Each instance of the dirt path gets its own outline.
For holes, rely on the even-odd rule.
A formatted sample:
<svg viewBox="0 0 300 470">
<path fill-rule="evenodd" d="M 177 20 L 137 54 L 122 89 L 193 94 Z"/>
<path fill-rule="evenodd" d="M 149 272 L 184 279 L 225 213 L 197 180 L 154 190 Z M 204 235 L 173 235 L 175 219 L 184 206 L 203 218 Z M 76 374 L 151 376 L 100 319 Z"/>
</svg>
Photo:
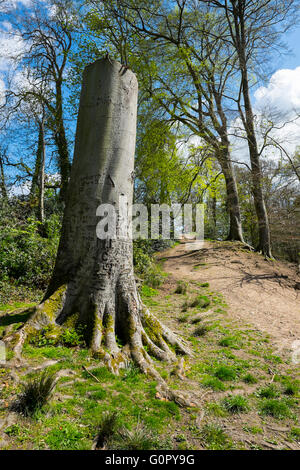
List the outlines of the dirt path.
<svg viewBox="0 0 300 470">
<path fill-rule="evenodd" d="M 242 248 L 240 244 L 227 242 L 205 242 L 203 249 L 196 251 L 188 251 L 185 244 L 180 244 L 160 256 L 164 261 L 164 270 L 172 274 L 175 279 L 191 279 L 202 282 L 209 282 L 211 289 L 222 293 L 229 307 L 228 312 L 234 318 L 242 320 L 269 334 L 272 338 L 277 351 L 288 350 L 290 351 L 300 345 L 294 342 L 300 339 L 300 291 L 294 288 L 300 280 L 296 272 L 296 267 L 291 264 L 277 261 L 267 261 L 259 254 L 250 252 Z"/>
</svg>

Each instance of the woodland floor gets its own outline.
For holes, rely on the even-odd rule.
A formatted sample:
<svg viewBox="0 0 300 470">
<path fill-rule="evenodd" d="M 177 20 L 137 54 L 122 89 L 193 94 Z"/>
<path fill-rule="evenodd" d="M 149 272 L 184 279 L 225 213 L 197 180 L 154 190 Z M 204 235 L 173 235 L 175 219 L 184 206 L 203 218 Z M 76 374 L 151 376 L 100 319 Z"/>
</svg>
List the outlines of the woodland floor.
<svg viewBox="0 0 300 470">
<path fill-rule="evenodd" d="M 117 411 L 117 430 L 107 442 L 107 448 L 136 449 L 300 449 L 299 382 L 300 363 L 295 348 L 300 338 L 300 292 L 297 288 L 296 266 L 280 261 L 266 261 L 258 254 L 247 251 L 239 243 L 221 242 L 206 242 L 202 250 L 188 252 L 184 243 L 156 256 L 165 273 L 164 284 L 156 290 L 144 285 L 141 292 L 144 301 L 161 320 L 190 343 L 194 356 L 185 362 L 183 381 L 174 374 L 174 365 L 168 366 L 156 361 L 156 366 L 170 387 L 188 395 L 195 406 L 180 408 L 176 403 L 163 400 L 155 382 L 131 366 L 116 377 L 89 355 L 89 351 L 80 347 L 71 348 L 49 344 L 25 345 L 24 358 L 27 362 L 12 376 L 7 368 L 0 369 L 0 449 L 90 449 L 104 414 Z M 25 418 L 9 411 L 9 405 L 20 389 L 20 384 L 46 366 L 60 377 L 50 404 L 30 418 Z M 8 312 L 13 312 L 15 305 L 2 306 L 2 324 L 0 307 L 0 333 Z M 21 324 L 22 318 L 14 312 L 11 316 L 11 323 Z M 82 365 L 91 371 L 98 381 L 83 370 Z"/>
</svg>

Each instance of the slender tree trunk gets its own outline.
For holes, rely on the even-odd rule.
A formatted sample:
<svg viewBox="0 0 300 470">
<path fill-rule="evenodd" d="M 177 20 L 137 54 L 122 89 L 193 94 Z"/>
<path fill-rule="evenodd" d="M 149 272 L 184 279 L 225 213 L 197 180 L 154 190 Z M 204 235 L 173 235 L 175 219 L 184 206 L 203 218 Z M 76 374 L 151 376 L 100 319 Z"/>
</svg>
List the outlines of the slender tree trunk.
<svg viewBox="0 0 300 470">
<path fill-rule="evenodd" d="M 244 2 L 239 2 L 236 6 L 232 1 L 233 7 L 233 12 L 235 20 L 235 43 L 239 59 L 239 63 L 241 74 L 241 87 L 244 104 L 244 111 L 240 108 L 240 113 L 245 129 L 247 137 L 251 166 L 252 186 L 256 213 L 258 221 L 259 239 L 259 243 L 257 249 L 263 253 L 266 257 L 272 257 L 271 250 L 271 245 L 269 223 L 263 193 L 263 179 L 261 170 L 260 159 L 254 125 L 254 118 L 250 96 L 246 54 L 246 47 L 245 28 L 243 12 Z"/>
<path fill-rule="evenodd" d="M 46 324 L 58 328 L 72 324 L 84 327 L 86 339 L 94 353 L 115 372 L 131 357 L 144 372 L 162 380 L 145 348 L 160 360 L 171 361 L 177 359 L 169 345 L 173 346 L 183 354 L 189 354 L 189 350 L 182 341 L 156 319 L 142 304 L 135 284 L 132 255 L 132 242 L 130 236 L 102 239 L 97 237 L 96 229 L 99 225 L 99 218 L 96 214 L 100 205 L 106 204 L 106 211 L 116 208 L 118 223 L 120 227 L 120 215 L 119 198 L 127 197 L 128 203 L 132 203 L 138 81 L 132 72 L 117 62 L 104 59 L 96 62 L 85 68 L 76 135 L 75 151 L 63 222 L 61 238 L 52 279 L 43 301 L 20 332 L 14 352 L 20 352 L 28 331 Z M 117 344 L 116 335 L 124 345 L 123 349 Z"/>
<path fill-rule="evenodd" d="M 215 193 L 212 197 L 212 206 L 213 224 L 213 236 L 214 240 L 216 238 L 217 230 L 217 211 L 216 213 L 217 205 L 217 201 Z"/>
<path fill-rule="evenodd" d="M 258 221 L 259 241 L 257 249 L 263 253 L 266 257 L 272 257 L 271 250 L 271 245 L 269 223 L 263 192 L 263 180 L 257 143 L 254 126 L 254 120 L 250 98 L 249 93 L 247 74 L 243 79 L 243 93 L 245 109 L 245 117 L 246 129 L 251 165 L 252 186 L 256 213 Z"/>
<path fill-rule="evenodd" d="M 44 121 L 44 117 L 43 117 L 40 123 L 41 143 L 41 160 L 40 164 L 39 181 L 39 190 L 38 213 L 38 217 L 39 219 L 43 224 L 44 220 L 44 206 L 45 184 L 45 144 Z"/>
<path fill-rule="evenodd" d="M 7 199 L 7 191 L 5 182 L 5 178 L 4 167 L 1 152 L 0 154 L 0 186 L 1 196 L 3 199 Z"/>
<path fill-rule="evenodd" d="M 41 164 L 42 156 L 43 138 L 42 131 L 40 123 L 39 124 L 39 128 L 38 143 L 35 162 L 34 172 L 32 178 L 30 193 L 30 198 L 35 198 L 38 190 L 40 173 Z"/>
<path fill-rule="evenodd" d="M 235 176 L 231 161 L 230 162 L 229 146 L 229 142 L 222 142 L 222 148 L 218 156 L 218 160 L 221 166 L 224 175 L 226 187 L 227 201 L 227 208 L 229 213 L 230 223 L 230 227 L 228 236 L 227 240 L 244 242 L 243 232 L 242 228 L 240 208 L 239 198 Z"/>
</svg>

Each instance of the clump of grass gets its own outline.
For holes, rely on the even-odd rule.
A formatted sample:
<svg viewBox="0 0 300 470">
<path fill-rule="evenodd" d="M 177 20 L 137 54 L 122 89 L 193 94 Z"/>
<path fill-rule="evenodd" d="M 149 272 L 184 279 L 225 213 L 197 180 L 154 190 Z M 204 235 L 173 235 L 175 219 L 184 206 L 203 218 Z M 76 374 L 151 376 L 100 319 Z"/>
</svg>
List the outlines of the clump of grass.
<svg viewBox="0 0 300 470">
<path fill-rule="evenodd" d="M 204 288 L 208 288 L 209 287 L 209 283 L 207 282 L 203 283 L 202 284 L 201 282 L 200 287 Z"/>
<path fill-rule="evenodd" d="M 186 312 L 188 310 L 189 306 L 188 302 L 186 301 L 185 301 L 182 306 L 182 308 L 181 306 L 182 312 Z"/>
<path fill-rule="evenodd" d="M 133 430 L 129 430 L 124 427 L 120 432 L 118 438 L 113 444 L 113 449 L 128 450 L 145 450 L 166 449 L 170 448 L 170 444 L 166 440 L 162 440 L 160 436 L 142 423 L 138 423 Z"/>
<path fill-rule="evenodd" d="M 290 404 L 285 400 L 273 399 L 263 399 L 259 406 L 261 414 L 266 415 L 272 416 L 272 417 L 280 419 L 291 417 L 292 415 L 290 408 Z"/>
<path fill-rule="evenodd" d="M 201 322 L 202 321 L 202 317 L 198 315 L 198 316 L 195 317 L 191 319 L 190 323 L 193 324 L 197 324 Z"/>
<path fill-rule="evenodd" d="M 220 426 L 213 424 L 207 424 L 202 428 L 201 435 L 207 449 L 214 450 L 227 450 L 231 449 L 233 445 L 231 439 L 228 437 Z"/>
<path fill-rule="evenodd" d="M 32 416 L 37 411 L 43 408 L 49 400 L 56 384 L 56 378 L 54 374 L 46 371 L 36 377 L 31 379 L 26 383 L 22 384 L 22 391 L 13 402 L 10 407 L 11 410 L 21 414 L 25 416 Z"/>
<path fill-rule="evenodd" d="M 141 374 L 140 373 L 140 369 L 132 362 L 130 362 L 126 368 L 124 373 L 123 380 L 134 381 L 138 380 Z"/>
<path fill-rule="evenodd" d="M 246 373 L 248 374 L 244 375 L 242 379 L 245 383 L 250 384 L 255 384 L 259 381 L 250 373 Z"/>
<path fill-rule="evenodd" d="M 218 378 L 214 377 L 206 377 L 201 382 L 204 387 L 210 388 L 216 391 L 224 391 L 226 388 L 224 384 Z"/>
<path fill-rule="evenodd" d="M 227 416 L 227 412 L 219 403 L 215 402 L 209 402 L 205 404 L 206 408 L 210 415 L 212 415 L 218 417 L 222 417 Z"/>
<path fill-rule="evenodd" d="M 257 393 L 257 395 L 261 398 L 265 398 L 269 399 L 276 398 L 280 395 L 280 393 L 276 387 L 272 384 L 265 387 L 260 388 Z"/>
<path fill-rule="evenodd" d="M 296 427 L 292 427 L 290 433 L 290 438 L 294 440 L 300 441 L 300 428 Z"/>
<path fill-rule="evenodd" d="M 201 308 L 203 309 L 208 307 L 210 304 L 210 299 L 206 296 L 202 295 L 198 295 L 190 304 L 190 307 L 194 307 Z"/>
<path fill-rule="evenodd" d="M 184 281 L 178 281 L 177 284 L 176 288 L 174 292 L 176 294 L 186 294 L 187 290 L 187 283 Z"/>
<path fill-rule="evenodd" d="M 186 323 L 188 320 L 189 316 L 190 315 L 186 314 L 181 316 L 178 318 L 179 323 Z"/>
<path fill-rule="evenodd" d="M 259 427 L 255 426 L 245 426 L 243 429 L 244 431 L 255 435 L 259 434 L 263 434 L 263 429 Z"/>
<path fill-rule="evenodd" d="M 152 297 L 158 295 L 158 291 L 155 289 L 145 284 L 144 283 L 141 289 L 142 296 L 147 297 Z"/>
<path fill-rule="evenodd" d="M 250 407 L 248 401 L 244 396 L 240 395 L 232 395 L 228 397 L 226 397 L 223 401 L 223 405 L 224 407 L 228 412 L 233 414 L 245 412 L 249 411 Z"/>
<path fill-rule="evenodd" d="M 298 380 L 293 380 L 287 379 L 289 380 L 285 380 L 284 384 L 284 388 L 283 393 L 290 396 L 294 396 L 298 394 L 300 386 L 300 381 Z"/>
<path fill-rule="evenodd" d="M 214 374 L 218 379 L 222 381 L 226 381 L 235 380 L 237 375 L 235 369 L 232 367 L 225 365 L 221 366 L 220 366 L 216 369 Z"/>
<path fill-rule="evenodd" d="M 105 447 L 110 439 L 114 436 L 117 430 L 117 422 L 118 416 L 117 412 L 108 412 L 103 416 L 102 420 L 99 425 L 96 437 L 94 441 L 94 447 L 97 449 L 101 449 Z"/>
<path fill-rule="evenodd" d="M 195 331 L 193 332 L 193 336 L 196 337 L 198 337 L 205 336 L 209 330 L 207 326 L 205 325 L 200 325 L 202 326 L 197 327 Z"/>
<path fill-rule="evenodd" d="M 238 338 L 237 338 L 233 336 L 229 336 L 220 340 L 218 344 L 223 347 L 226 347 L 235 349 L 239 349 L 239 343 Z"/>
</svg>

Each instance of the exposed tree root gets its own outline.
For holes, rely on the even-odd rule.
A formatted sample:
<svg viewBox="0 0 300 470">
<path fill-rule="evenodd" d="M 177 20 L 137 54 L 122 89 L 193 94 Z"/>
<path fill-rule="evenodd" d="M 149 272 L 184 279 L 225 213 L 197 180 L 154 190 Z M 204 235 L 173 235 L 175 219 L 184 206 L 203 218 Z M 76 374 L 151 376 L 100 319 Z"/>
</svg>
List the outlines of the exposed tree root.
<svg viewBox="0 0 300 470">
<path fill-rule="evenodd" d="M 191 356 L 192 354 L 186 343 L 164 325 L 143 305 L 135 289 L 128 289 L 128 284 L 125 289 L 120 289 L 121 301 L 118 309 L 112 304 L 108 308 L 107 304 L 98 308 L 95 315 L 93 332 L 89 342 L 93 355 L 101 360 L 114 374 L 118 374 L 119 370 L 127 366 L 132 359 L 144 374 L 152 376 L 158 383 L 161 397 L 175 401 L 182 406 L 194 406 L 181 394 L 170 389 L 155 367 L 153 358 L 169 363 L 178 364 L 177 354 Z M 4 338 L 5 342 L 14 351 L 14 363 L 22 362 L 22 351 L 24 344 L 28 338 L 33 336 L 46 327 L 50 327 L 52 337 L 59 337 L 68 325 L 69 315 L 64 315 L 64 309 L 66 302 L 66 288 L 57 291 L 34 309 L 25 324 L 15 331 Z M 116 333 L 117 329 L 116 320 L 123 333 L 123 345 L 120 346 Z M 119 318 L 110 312 L 119 312 Z"/>
</svg>

